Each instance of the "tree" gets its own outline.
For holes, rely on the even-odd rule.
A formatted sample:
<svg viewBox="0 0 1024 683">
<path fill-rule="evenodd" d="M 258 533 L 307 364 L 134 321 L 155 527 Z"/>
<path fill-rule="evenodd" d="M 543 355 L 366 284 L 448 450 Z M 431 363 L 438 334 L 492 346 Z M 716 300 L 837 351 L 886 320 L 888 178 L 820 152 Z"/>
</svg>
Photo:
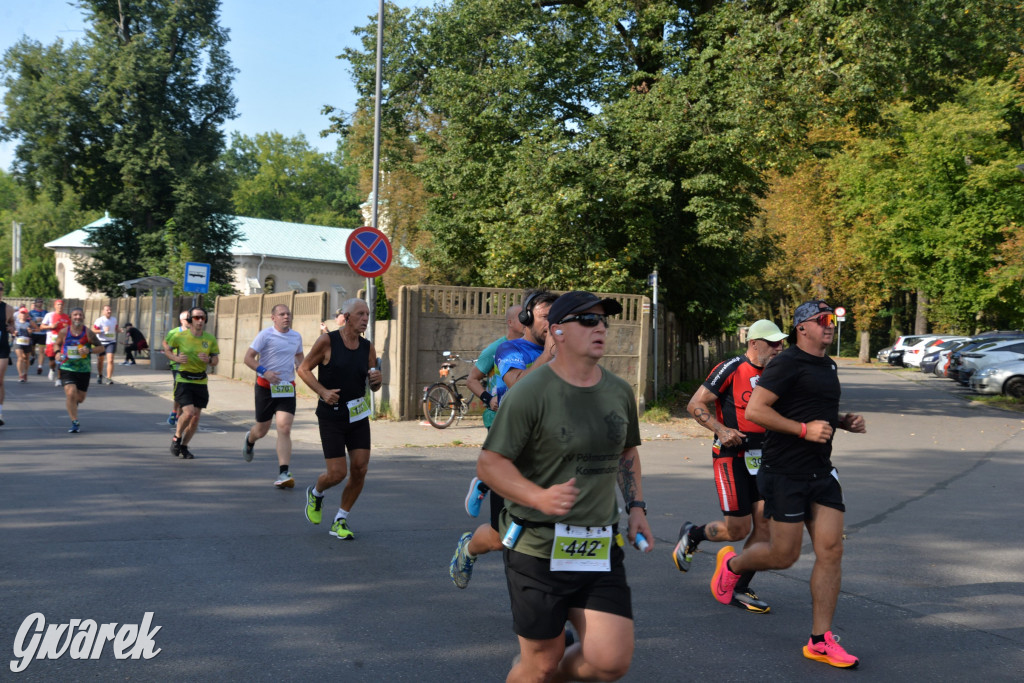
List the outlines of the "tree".
<svg viewBox="0 0 1024 683">
<path fill-rule="evenodd" d="M 715 332 L 750 294 L 745 276 L 756 272 L 770 252 L 750 240 L 760 198 L 773 174 L 785 175 L 810 158 L 825 158 L 841 149 L 842 141 L 815 141 L 808 132 L 850 123 L 860 130 L 879 125 L 890 102 L 901 97 L 915 112 L 935 109 L 967 79 L 1001 72 L 1006 52 L 1018 45 L 1022 16 L 1010 0 L 913 0 L 903 3 L 837 3 L 825 0 L 726 2 L 579 0 L 452 0 L 429 9 L 401 10 L 389 5 L 385 30 L 386 82 L 382 106 L 386 172 L 398 167 L 417 176 L 428 196 L 418 227 L 430 235 L 419 251 L 433 276 L 445 282 L 515 286 L 579 287 L 643 292 L 647 273 L 658 266 L 667 304 L 691 334 Z M 356 123 L 368 112 L 373 89 L 375 26 L 363 28 L 364 50 L 346 52 L 362 97 Z"/>
<path fill-rule="evenodd" d="M 7 254 L 11 253 L 10 235 L 9 230 L 13 221 L 21 224 L 21 270 L 12 277 L 8 270 L 9 261 L 0 261 L 0 278 L 11 284 L 8 293 L 15 296 L 33 296 L 53 297 L 61 294 L 55 271 L 55 260 L 53 251 L 45 248 L 44 244 L 80 227 L 90 221 L 87 213 L 79 210 L 80 200 L 69 190 L 64 191 L 60 202 L 56 203 L 48 197 L 39 197 L 33 200 L 25 189 L 17 185 L 12 176 L 0 171 L 0 252 Z"/>
<path fill-rule="evenodd" d="M 230 148 L 223 155 L 223 161 L 233 181 L 232 200 L 235 214 L 277 220 L 340 227 L 357 227 L 362 224 L 358 206 L 363 202 L 358 190 L 357 169 L 348 163 L 342 146 L 334 154 L 322 154 L 311 147 L 302 134 L 288 138 L 275 131 L 250 138 L 236 133 L 232 136 Z"/>
<path fill-rule="evenodd" d="M 218 25 L 218 0 L 120 0 L 92 0 L 79 3 L 90 27 L 83 42 L 64 47 L 61 41 L 47 47 L 25 39 L 5 53 L 3 63 L 7 107 L 2 135 L 17 140 L 15 172 L 26 185 L 58 200 L 66 187 L 75 192 L 83 209 L 108 210 L 114 220 L 111 227 L 93 231 L 87 241 L 95 249 L 93 257 L 79 264 L 79 282 L 91 289 L 116 295 L 117 283 L 146 273 L 180 277 L 174 249 L 188 252 L 191 258 L 212 264 L 211 281 L 227 286 L 233 278 L 229 249 L 238 235 L 231 221 L 225 174 L 218 161 L 223 147 L 222 125 L 234 115 L 235 100 L 229 87 L 233 69 L 226 51 L 227 32 Z M 164 238 L 175 235 L 174 245 Z"/>
</svg>

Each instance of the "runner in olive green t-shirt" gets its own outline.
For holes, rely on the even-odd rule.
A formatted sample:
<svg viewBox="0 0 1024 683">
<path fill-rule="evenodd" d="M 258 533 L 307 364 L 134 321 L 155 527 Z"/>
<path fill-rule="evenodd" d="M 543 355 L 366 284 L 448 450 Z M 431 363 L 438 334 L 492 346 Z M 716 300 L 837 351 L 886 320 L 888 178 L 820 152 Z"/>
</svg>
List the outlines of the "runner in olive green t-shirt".
<svg viewBox="0 0 1024 683">
<path fill-rule="evenodd" d="M 603 672 L 602 680 L 618 680 L 630 669 L 634 646 L 634 628 L 631 601 L 617 529 L 619 516 L 616 481 L 622 492 L 628 516 L 626 533 L 631 543 L 650 553 L 654 542 L 645 514 L 638 449 L 640 440 L 635 398 L 629 385 L 597 364 L 605 352 L 609 316 L 623 312 L 616 300 L 575 290 L 559 297 L 549 308 L 548 321 L 555 347 L 553 360 L 520 379 L 504 397 L 478 460 L 478 475 L 506 501 L 499 530 L 504 536 L 506 573 L 514 625 L 522 649 L 508 676 L 509 680 L 542 680 L 555 671 L 563 680 L 592 680 L 594 671 Z M 565 648 L 564 625 L 567 618 L 576 628 L 582 640 Z"/>
<path fill-rule="evenodd" d="M 188 319 L 189 329 L 168 336 L 163 342 L 164 351 L 168 358 L 179 365 L 175 391 L 175 400 L 181 407 L 181 413 L 176 425 L 176 432 L 171 445 L 171 454 L 184 459 L 194 458 L 188 446 L 198 427 L 201 410 L 207 407 L 209 401 L 207 369 L 216 367 L 219 361 L 219 349 L 216 338 L 204 330 L 207 319 L 206 310 L 195 306 L 190 310 Z"/>
</svg>

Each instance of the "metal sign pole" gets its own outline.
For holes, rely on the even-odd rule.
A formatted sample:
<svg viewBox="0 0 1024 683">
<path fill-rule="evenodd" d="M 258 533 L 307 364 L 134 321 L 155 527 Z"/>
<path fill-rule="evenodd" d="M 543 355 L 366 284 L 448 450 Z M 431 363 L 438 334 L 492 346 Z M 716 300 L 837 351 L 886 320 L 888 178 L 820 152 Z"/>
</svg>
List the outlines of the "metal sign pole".
<svg viewBox="0 0 1024 683">
<path fill-rule="evenodd" d="M 374 119 L 373 165 L 372 192 L 372 228 L 378 228 L 380 156 L 381 109 L 384 26 L 384 16 L 385 4 L 384 0 L 379 0 L 377 30 L 376 73 Z M 377 296 L 374 278 L 367 278 L 367 303 L 369 310 L 369 322 L 366 335 L 371 344 L 374 340 L 374 331 L 376 319 L 376 302 Z M 371 413 L 375 414 L 374 394 L 370 391 L 370 405 Z"/>
</svg>

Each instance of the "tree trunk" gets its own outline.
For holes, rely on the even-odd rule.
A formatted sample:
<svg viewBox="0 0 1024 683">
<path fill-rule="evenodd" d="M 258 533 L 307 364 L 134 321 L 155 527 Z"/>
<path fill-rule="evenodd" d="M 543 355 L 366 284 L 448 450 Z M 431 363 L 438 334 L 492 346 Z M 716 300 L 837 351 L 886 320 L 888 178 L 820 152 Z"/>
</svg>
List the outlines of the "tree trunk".
<svg viewBox="0 0 1024 683">
<path fill-rule="evenodd" d="M 928 314 L 929 300 L 925 292 L 919 289 L 917 292 L 917 302 L 914 329 L 914 333 L 917 335 L 927 334 L 928 330 Z"/>
<path fill-rule="evenodd" d="M 870 363 L 872 357 L 870 351 L 870 332 L 867 330 L 861 330 L 859 333 L 859 347 L 858 358 L 861 363 Z"/>
</svg>

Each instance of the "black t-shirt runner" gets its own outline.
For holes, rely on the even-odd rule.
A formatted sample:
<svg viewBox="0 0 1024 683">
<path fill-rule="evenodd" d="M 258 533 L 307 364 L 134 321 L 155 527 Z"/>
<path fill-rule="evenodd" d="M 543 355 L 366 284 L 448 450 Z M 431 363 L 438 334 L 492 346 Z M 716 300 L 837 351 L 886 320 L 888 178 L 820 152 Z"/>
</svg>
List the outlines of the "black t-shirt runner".
<svg viewBox="0 0 1024 683">
<path fill-rule="evenodd" d="M 793 345 L 780 353 L 763 371 L 759 384 L 779 397 L 772 407 L 782 416 L 803 423 L 819 420 L 827 420 L 834 430 L 838 428 L 841 391 L 835 363 L 829 356 L 819 357 L 807 353 Z M 823 444 L 807 441 L 793 434 L 783 434 L 769 430 L 766 434 L 763 449 L 762 468 L 773 473 L 788 474 L 823 474 L 831 471 L 831 439 Z"/>
</svg>

